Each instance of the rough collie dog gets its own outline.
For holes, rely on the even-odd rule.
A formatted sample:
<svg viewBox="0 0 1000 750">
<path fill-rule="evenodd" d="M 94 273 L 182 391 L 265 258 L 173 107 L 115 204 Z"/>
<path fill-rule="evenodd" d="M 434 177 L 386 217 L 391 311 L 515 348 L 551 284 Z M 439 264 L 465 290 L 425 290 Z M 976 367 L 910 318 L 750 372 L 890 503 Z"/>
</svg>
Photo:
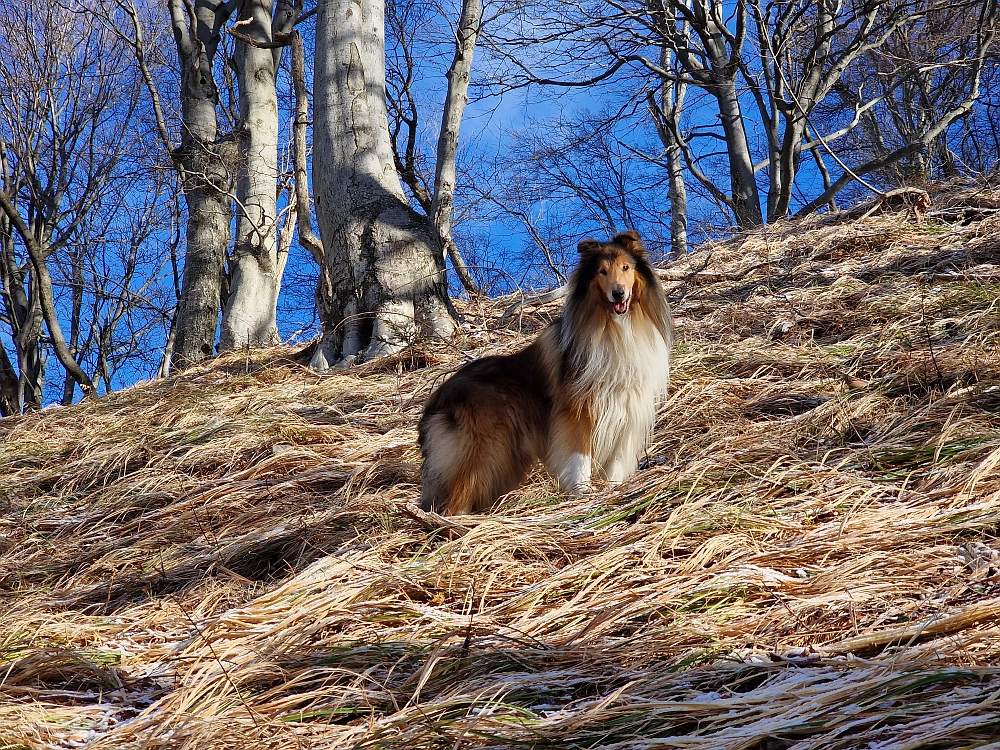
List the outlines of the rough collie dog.
<svg viewBox="0 0 1000 750">
<path fill-rule="evenodd" d="M 431 396 L 419 424 L 419 440 L 423 457 L 421 508 L 449 514 L 487 511 L 499 497 L 518 487 L 534 464 L 540 459 L 566 492 L 586 493 L 594 476 L 616 484 L 634 472 L 652 429 L 658 397 L 667 389 L 673 332 L 669 305 L 636 231 L 628 231 L 605 243 L 589 238 L 578 243 L 580 261 L 569 282 L 563 314 L 528 347 L 512 355 L 483 357 L 462 367 Z"/>
</svg>

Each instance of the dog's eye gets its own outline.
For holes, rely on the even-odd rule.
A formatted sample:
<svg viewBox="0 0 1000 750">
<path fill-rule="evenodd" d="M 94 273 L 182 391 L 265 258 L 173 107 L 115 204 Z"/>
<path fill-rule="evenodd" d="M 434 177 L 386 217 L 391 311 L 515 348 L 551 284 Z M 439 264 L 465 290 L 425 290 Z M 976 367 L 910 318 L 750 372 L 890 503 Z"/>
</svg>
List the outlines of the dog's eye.
<svg viewBox="0 0 1000 750">
<path fill-rule="evenodd" d="M 607 270 L 602 269 L 600 272 L 601 275 L 607 275 Z"/>
<path fill-rule="evenodd" d="M 623 271 L 627 271 L 629 270 L 629 266 L 626 264 L 627 265 L 623 265 Z"/>
</svg>

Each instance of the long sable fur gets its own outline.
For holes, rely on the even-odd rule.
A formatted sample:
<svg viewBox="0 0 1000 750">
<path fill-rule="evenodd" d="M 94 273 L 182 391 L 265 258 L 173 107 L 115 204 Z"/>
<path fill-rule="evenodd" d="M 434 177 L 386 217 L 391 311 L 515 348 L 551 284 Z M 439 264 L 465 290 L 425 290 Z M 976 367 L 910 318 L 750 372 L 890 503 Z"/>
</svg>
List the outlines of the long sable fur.
<svg viewBox="0 0 1000 750">
<path fill-rule="evenodd" d="M 518 487 L 534 464 L 541 460 L 566 491 L 586 491 L 594 473 L 611 482 L 619 482 L 632 473 L 652 427 L 657 399 L 667 387 L 673 332 L 669 305 L 637 233 L 629 230 L 605 244 L 590 238 L 579 243 L 580 262 L 569 280 L 570 291 L 561 318 L 550 325 L 531 345 L 513 355 L 485 357 L 464 366 L 431 395 L 419 424 L 419 440 L 423 457 L 421 508 L 454 515 L 488 510 L 500 496 Z M 598 277 L 615 263 L 635 270 L 626 314 L 615 314 Z"/>
</svg>

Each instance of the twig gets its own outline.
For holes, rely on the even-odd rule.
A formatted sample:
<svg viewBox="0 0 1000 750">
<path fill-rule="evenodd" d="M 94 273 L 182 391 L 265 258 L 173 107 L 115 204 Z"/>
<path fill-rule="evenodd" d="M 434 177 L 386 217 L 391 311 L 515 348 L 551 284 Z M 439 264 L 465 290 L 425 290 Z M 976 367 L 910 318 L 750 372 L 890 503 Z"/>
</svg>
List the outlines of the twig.
<svg viewBox="0 0 1000 750">
<path fill-rule="evenodd" d="M 399 510 L 405 515 L 416 521 L 425 528 L 432 531 L 447 529 L 452 532 L 458 532 L 460 536 L 470 532 L 471 528 L 445 518 L 436 513 L 424 511 L 413 504 L 407 503 L 402 503 Z"/>
</svg>

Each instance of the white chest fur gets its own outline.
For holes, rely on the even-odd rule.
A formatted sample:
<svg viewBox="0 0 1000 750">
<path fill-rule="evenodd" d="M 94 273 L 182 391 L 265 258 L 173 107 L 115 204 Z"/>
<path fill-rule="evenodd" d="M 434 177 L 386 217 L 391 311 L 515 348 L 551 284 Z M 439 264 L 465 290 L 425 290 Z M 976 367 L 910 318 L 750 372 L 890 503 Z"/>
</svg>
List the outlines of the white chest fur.
<svg viewBox="0 0 1000 750">
<path fill-rule="evenodd" d="M 654 423 L 658 400 L 666 390 L 669 379 L 669 354 L 667 344 L 657 328 L 646 317 L 628 315 L 611 318 L 604 326 L 590 334 L 586 364 L 574 383 L 573 390 L 589 402 L 594 423 L 592 453 L 595 469 L 611 482 L 621 481 L 635 470 L 636 463 L 647 443 Z"/>
</svg>

